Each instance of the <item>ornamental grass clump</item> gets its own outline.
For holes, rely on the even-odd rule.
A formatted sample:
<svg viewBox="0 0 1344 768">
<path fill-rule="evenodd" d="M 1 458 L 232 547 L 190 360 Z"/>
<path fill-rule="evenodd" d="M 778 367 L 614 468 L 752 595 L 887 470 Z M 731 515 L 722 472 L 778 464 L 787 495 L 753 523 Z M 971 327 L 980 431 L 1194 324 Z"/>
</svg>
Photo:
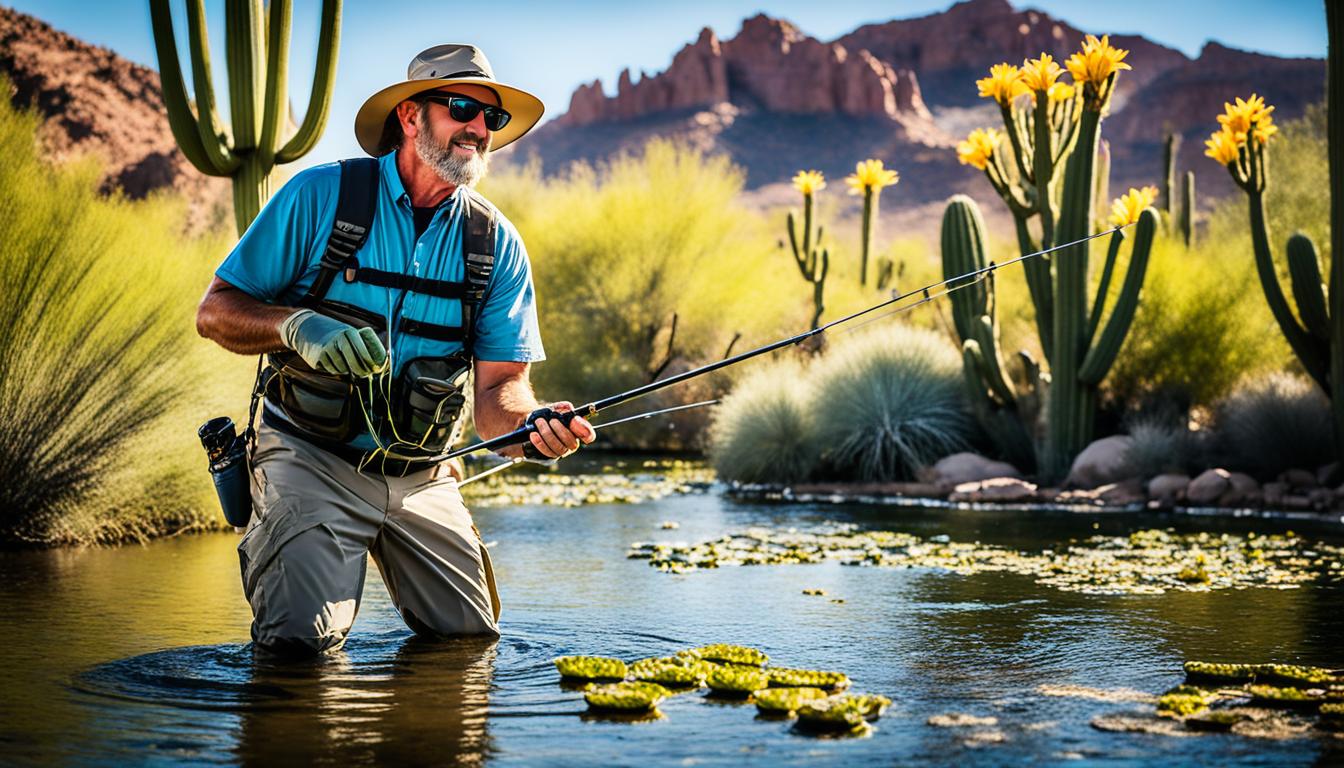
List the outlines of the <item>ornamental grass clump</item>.
<svg viewBox="0 0 1344 768">
<path fill-rule="evenodd" d="M 791 359 L 766 364 L 756 371 L 748 373 L 718 407 L 712 432 L 710 456 L 719 475 L 725 479 L 751 483 L 791 483 L 805 479 L 815 471 L 821 446 L 813 436 L 813 396 L 802 365 Z"/>
<path fill-rule="evenodd" d="M 1264 479 L 1271 479 L 1287 469 L 1298 468 L 1313 470 L 1332 461 L 1336 453 L 1328 399 L 1322 391 L 1307 379 L 1281 373 L 1245 383 L 1214 408 L 1214 447 L 1230 469 L 1237 469 Z"/>
<path fill-rule="evenodd" d="M 815 422 L 814 435 L 823 450 L 822 460 L 833 474 L 868 481 L 891 481 L 911 478 L 916 469 L 967 447 L 975 431 L 962 387 L 961 360 L 937 334 L 901 324 L 891 324 L 839 341 L 813 369 L 814 410 L 826 414 Z"/>
</svg>

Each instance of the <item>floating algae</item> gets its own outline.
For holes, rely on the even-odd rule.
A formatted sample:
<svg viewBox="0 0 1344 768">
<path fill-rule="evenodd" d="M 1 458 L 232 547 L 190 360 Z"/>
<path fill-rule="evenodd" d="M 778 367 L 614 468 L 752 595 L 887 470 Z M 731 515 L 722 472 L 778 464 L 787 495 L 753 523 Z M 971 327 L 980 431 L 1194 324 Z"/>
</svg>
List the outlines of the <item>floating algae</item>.
<svg viewBox="0 0 1344 768">
<path fill-rule="evenodd" d="M 664 686 L 685 687 L 699 687 L 704 681 L 707 671 L 705 664 L 698 662 L 685 663 L 673 658 L 657 658 L 641 660 L 629 666 L 629 676 L 635 680 L 656 683 Z"/>
<path fill-rule="evenodd" d="M 1183 666 L 1187 681 L 1193 683 L 1231 684 L 1252 682 L 1284 686 L 1320 686 L 1335 683 L 1344 683 L 1344 678 L 1340 678 L 1336 671 L 1320 667 L 1279 664 L 1233 664 L 1187 661 Z"/>
<path fill-rule="evenodd" d="M 669 693 L 664 687 L 653 683 L 624 681 L 608 685 L 597 686 L 585 693 L 585 699 L 591 708 L 603 710 L 642 711 L 654 709 Z"/>
<path fill-rule="evenodd" d="M 600 680 L 604 679 L 619 680 L 623 679 L 627 673 L 627 668 L 624 662 L 613 658 L 593 656 L 562 656 L 554 659 L 554 663 L 562 678 L 589 680 Z"/>
<path fill-rule="evenodd" d="M 651 566 L 665 572 L 678 573 L 729 566 L 799 564 L 828 561 L 888 568 L 933 568 L 964 575 L 993 572 L 1010 572 L 1034 577 L 1038 583 L 1063 590 L 1093 594 L 1159 594 L 1169 590 L 1202 591 L 1256 586 L 1286 589 L 1320 577 L 1344 578 L 1344 548 L 1306 541 L 1293 535 L 1180 534 L 1161 530 L 1144 530 L 1125 537 L 1095 536 L 1036 554 L 980 543 L 954 542 L 943 536 L 926 539 L 911 534 L 888 531 L 863 531 L 852 525 L 829 525 L 810 532 L 755 527 L 696 544 L 632 543 L 627 557 L 648 559 Z"/>
<path fill-rule="evenodd" d="M 753 698 L 759 711 L 763 714 L 779 716 L 793 716 L 802 704 L 812 700 L 824 699 L 829 695 L 825 690 L 813 687 L 779 687 L 759 690 L 754 693 Z"/>
<path fill-rule="evenodd" d="M 1186 661 L 1183 666 L 1187 681 L 1193 683 L 1201 682 L 1218 684 L 1250 682 L 1254 680 L 1256 671 L 1260 665 L 1252 664 L 1228 664 L 1193 661 Z"/>
<path fill-rule="evenodd" d="M 844 673 L 813 670 L 782 668 L 772 668 L 767 670 L 769 677 L 769 685 L 773 687 L 802 687 L 821 688 L 833 690 L 839 690 L 849 687 L 850 681 Z"/>
<path fill-rule="evenodd" d="M 590 504 L 647 503 L 667 496 L 703 492 L 715 481 L 713 471 L 698 463 L 679 460 L 644 462 L 644 472 L 629 474 L 615 472 L 616 467 L 606 467 L 602 473 L 575 475 L 549 474 L 527 475 L 522 473 L 498 474 L 463 487 L 463 494 L 469 496 L 472 507 L 535 504 L 574 507 Z"/>
<path fill-rule="evenodd" d="M 1247 689 L 1251 695 L 1253 703 L 1263 706 L 1315 709 L 1326 700 L 1324 691 L 1310 689 L 1306 690 L 1290 687 L 1277 687 L 1269 685 L 1251 685 Z"/>
<path fill-rule="evenodd" d="M 1215 695 L 1208 691 L 1191 685 L 1180 685 L 1159 697 L 1156 707 L 1159 716 L 1178 717 L 1186 717 L 1205 710 L 1216 699 Z"/>
</svg>

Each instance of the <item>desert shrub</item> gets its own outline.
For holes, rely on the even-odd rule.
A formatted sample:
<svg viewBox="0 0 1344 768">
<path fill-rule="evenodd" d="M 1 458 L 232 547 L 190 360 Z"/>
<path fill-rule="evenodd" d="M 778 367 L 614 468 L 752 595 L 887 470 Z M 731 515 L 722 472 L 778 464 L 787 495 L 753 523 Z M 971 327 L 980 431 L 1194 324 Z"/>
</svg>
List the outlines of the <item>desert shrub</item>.
<svg viewBox="0 0 1344 768">
<path fill-rule="evenodd" d="M 1166 473 L 1190 473 L 1199 467 L 1202 454 L 1202 447 L 1198 435 L 1190 431 L 1186 424 L 1154 419 L 1140 421 L 1130 425 L 1128 432 L 1132 441 L 1124 459 L 1135 476 L 1149 478 Z"/>
<path fill-rule="evenodd" d="M 837 338 L 831 350 L 814 365 L 811 386 L 816 398 L 814 408 L 819 414 L 814 432 L 830 474 L 872 481 L 909 479 L 917 468 L 968 446 L 974 430 L 962 388 L 961 359 L 940 335 L 899 323 L 878 324 L 851 336 Z"/>
<path fill-rule="evenodd" d="M 813 435 L 813 399 L 802 364 L 795 359 L 784 358 L 759 368 L 744 376 L 718 406 L 711 434 L 711 459 L 720 476 L 730 480 L 759 483 L 788 483 L 806 479 L 815 469 L 820 447 Z"/>
<path fill-rule="evenodd" d="M 1329 402 L 1318 386 L 1304 377 L 1278 373 L 1258 380 L 1249 380 L 1237 388 L 1215 408 L 1213 426 L 1217 461 L 1264 479 L 1271 478 L 1289 468 L 1315 469 L 1332 461 L 1335 455 Z"/>
<path fill-rule="evenodd" d="M 40 158 L 35 139 L 39 118 L 13 109 L 0 104 L 0 210 L 6 224 L 6 243 L 0 250 L 0 361 L 0 540 L 12 544 L 81 543 L 143 537 L 168 528 L 208 521 L 209 484 L 193 434 L 199 415 L 177 435 L 177 420 L 191 407 L 184 371 L 203 370 L 213 374 L 200 388 L 209 393 L 214 381 L 228 378 L 212 360 L 197 356 L 191 314 L 221 244 L 218 239 L 188 240 L 179 234 L 186 206 L 169 198 L 135 202 L 99 195 L 99 170 L 94 160 L 52 169 Z"/>
<path fill-rule="evenodd" d="M 536 166 L 499 173 L 488 179 L 483 191 L 518 225 L 532 260 L 548 361 L 535 368 L 534 378 L 543 397 L 586 401 L 645 383 L 668 354 L 668 338 L 672 337 L 671 359 L 697 364 L 720 358 L 735 334 L 743 334 L 736 351 L 773 339 L 784 329 L 805 328 L 807 307 L 791 260 L 775 249 L 775 237 L 764 218 L 738 203 L 744 173 L 724 157 L 712 156 L 657 139 L 638 154 L 620 156 L 595 167 L 579 163 L 558 176 L 543 179 Z M 780 299 L 798 293 L 798 301 Z"/>
</svg>

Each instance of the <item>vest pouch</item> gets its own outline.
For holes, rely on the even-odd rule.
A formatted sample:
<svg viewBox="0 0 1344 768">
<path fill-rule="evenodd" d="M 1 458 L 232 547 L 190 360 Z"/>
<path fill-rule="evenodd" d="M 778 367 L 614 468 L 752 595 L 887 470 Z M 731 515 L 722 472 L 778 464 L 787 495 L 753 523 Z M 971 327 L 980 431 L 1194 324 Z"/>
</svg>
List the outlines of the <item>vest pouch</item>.
<svg viewBox="0 0 1344 768">
<path fill-rule="evenodd" d="M 268 401 L 276 405 L 296 427 L 317 439 L 341 443 L 348 442 L 368 428 L 353 379 L 347 375 L 332 374 L 312 368 L 297 353 L 286 351 L 269 355 L 269 362 L 275 374 L 268 380 L 265 393 Z M 384 319 L 378 315 L 348 304 L 326 301 L 317 306 L 318 312 L 358 328 L 369 327 L 374 329 L 383 343 L 388 343 Z M 374 403 L 372 414 L 382 413 L 382 407 Z"/>
<path fill-rule="evenodd" d="M 397 395 L 393 410 L 398 435 L 404 443 L 409 442 L 421 447 L 430 455 L 440 453 L 450 445 L 456 435 L 456 428 L 466 400 L 466 387 L 471 369 L 471 359 L 465 355 L 457 353 L 446 357 L 425 357 L 412 360 L 406 364 L 398 378 Z"/>
</svg>

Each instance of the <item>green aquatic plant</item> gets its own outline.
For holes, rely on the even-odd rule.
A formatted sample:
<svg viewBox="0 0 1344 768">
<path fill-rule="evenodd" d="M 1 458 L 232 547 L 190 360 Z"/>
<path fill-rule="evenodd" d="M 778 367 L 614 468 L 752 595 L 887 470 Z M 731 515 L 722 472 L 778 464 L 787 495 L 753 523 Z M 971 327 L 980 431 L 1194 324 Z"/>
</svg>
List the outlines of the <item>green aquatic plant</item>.
<svg viewBox="0 0 1344 768">
<path fill-rule="evenodd" d="M 816 700 L 803 702 L 797 709 L 798 725 L 806 729 L 833 731 L 864 731 L 868 729 L 867 721 L 879 719 L 885 712 L 891 701 L 885 697 L 874 695 L 847 694 Z"/>
<path fill-rule="evenodd" d="M 1187 681 L 1194 683 L 1203 682 L 1219 684 L 1230 683 L 1252 682 L 1260 665 L 1253 664 L 1233 664 L 1196 661 L 1186 661 L 1183 666 Z"/>
<path fill-rule="evenodd" d="M 561 676 L 565 678 L 595 680 L 608 679 L 619 680 L 624 678 L 628 671 L 625 663 L 618 659 L 596 656 L 563 656 L 553 659 L 554 663 Z"/>
<path fill-rule="evenodd" d="M 1209 691 L 1190 685 L 1180 685 L 1159 697 L 1157 704 L 1157 712 L 1159 716 L 1176 717 L 1183 717 L 1191 715 L 1206 709 L 1216 697 Z"/>
<path fill-rule="evenodd" d="M 1320 667 L 1280 664 L 1263 664 L 1256 667 L 1256 682 L 1263 682 L 1276 685 L 1297 686 L 1317 686 L 1343 682 L 1338 676 L 1336 671 Z"/>
<path fill-rule="evenodd" d="M 728 644 L 711 644 L 695 649 L 701 659 L 729 664 L 760 667 L 765 666 L 769 661 L 768 655 L 756 649 L 744 646 Z"/>
<path fill-rule="evenodd" d="M 759 690 L 753 694 L 754 701 L 759 711 L 764 714 L 784 716 L 793 716 L 802 704 L 812 700 L 823 699 L 830 695 L 827 691 L 813 687 L 778 687 Z"/>
<path fill-rule="evenodd" d="M 659 658 L 642 660 L 629 666 L 629 676 L 635 680 L 656 683 L 666 686 L 686 687 L 691 686 L 697 687 L 703 684 L 707 671 L 702 664 L 696 663 L 686 664 L 676 660 Z"/>
<path fill-rule="evenodd" d="M 758 690 L 768 688 L 770 678 L 766 672 L 756 667 L 731 665 L 725 665 L 709 670 L 704 682 L 714 693 L 721 694 L 747 696 Z"/>
<path fill-rule="evenodd" d="M 1214 711 L 1204 711 L 1185 718 L 1184 725 L 1191 730 L 1214 731 L 1228 731 L 1236 724 L 1247 721 L 1250 716 L 1246 713 L 1234 710 L 1218 710 Z"/>
<path fill-rule="evenodd" d="M 1274 707 L 1314 708 L 1321 704 L 1325 698 L 1323 693 L 1289 687 L 1280 687 L 1269 685 L 1252 684 L 1245 689 L 1250 693 L 1253 703 Z"/>
<path fill-rule="evenodd" d="M 798 687 L 807 687 L 840 690 L 846 688 L 850 685 L 850 680 L 844 673 L 801 669 L 783 668 L 768 668 L 770 686 L 791 688 Z"/>
<path fill-rule="evenodd" d="M 668 690 L 654 683 L 624 681 L 612 684 L 594 687 L 585 693 L 585 700 L 593 709 L 628 711 L 641 711 L 653 709 L 670 694 Z"/>
<path fill-rule="evenodd" d="M 1334 702 L 1329 702 L 1321 705 L 1319 711 L 1322 723 L 1331 728 L 1338 729 L 1344 726 L 1344 703 Z"/>
</svg>

